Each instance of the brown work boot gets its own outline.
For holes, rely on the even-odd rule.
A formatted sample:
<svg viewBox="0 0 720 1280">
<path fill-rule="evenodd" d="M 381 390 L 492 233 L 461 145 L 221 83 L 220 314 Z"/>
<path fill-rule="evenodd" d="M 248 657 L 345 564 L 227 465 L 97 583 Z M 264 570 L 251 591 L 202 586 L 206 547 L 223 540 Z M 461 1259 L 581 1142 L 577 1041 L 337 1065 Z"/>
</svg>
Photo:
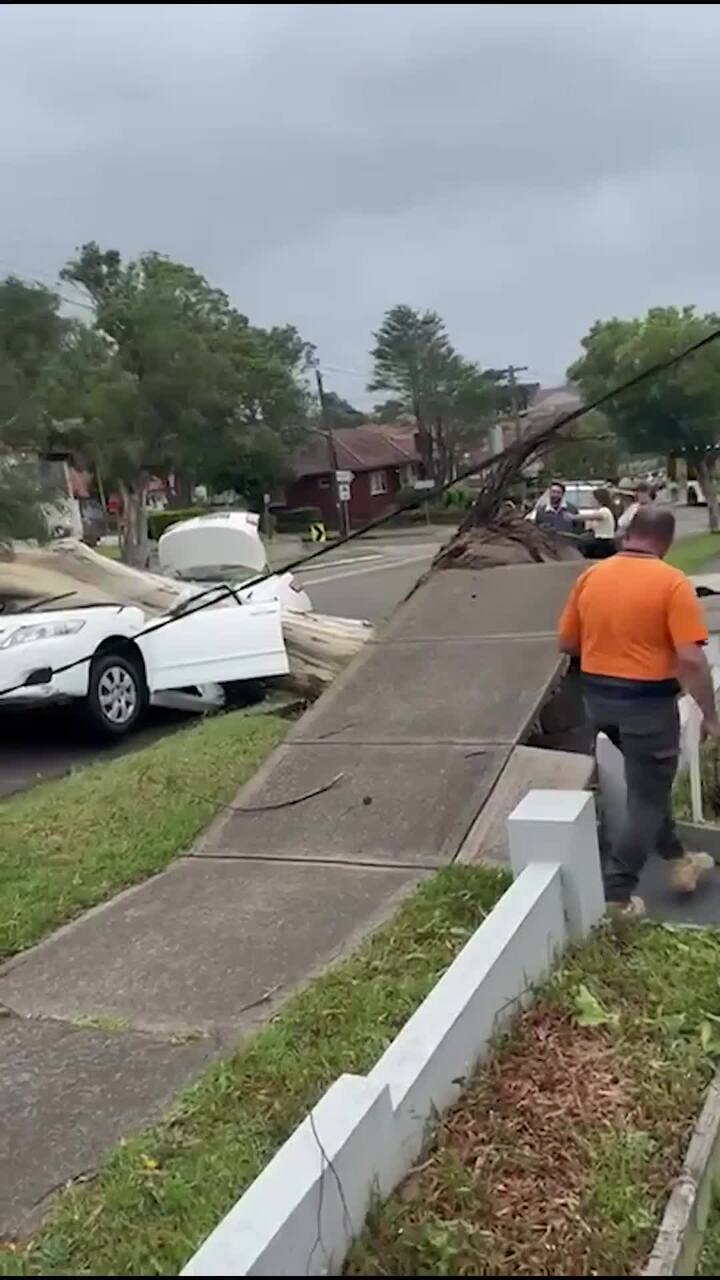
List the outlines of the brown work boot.
<svg viewBox="0 0 720 1280">
<path fill-rule="evenodd" d="M 715 867 L 714 859 L 708 853 L 702 852 L 686 853 L 682 858 L 670 860 L 669 867 L 670 885 L 675 892 L 688 895 L 694 893 L 701 878 Z"/>
<path fill-rule="evenodd" d="M 617 902 L 608 901 L 606 904 L 606 910 L 608 915 L 611 919 L 620 921 L 629 920 L 638 920 L 644 918 L 646 911 L 644 900 L 638 896 L 632 896 L 629 900 Z"/>
</svg>

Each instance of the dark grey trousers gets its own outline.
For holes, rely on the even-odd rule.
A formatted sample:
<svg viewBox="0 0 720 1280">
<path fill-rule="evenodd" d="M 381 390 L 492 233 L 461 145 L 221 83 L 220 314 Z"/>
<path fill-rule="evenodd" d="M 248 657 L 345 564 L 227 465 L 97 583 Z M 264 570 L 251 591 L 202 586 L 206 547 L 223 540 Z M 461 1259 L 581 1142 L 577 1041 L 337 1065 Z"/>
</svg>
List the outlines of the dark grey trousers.
<svg viewBox="0 0 720 1280">
<path fill-rule="evenodd" d="M 585 689 L 585 700 L 588 716 L 595 732 L 604 731 L 624 755 L 627 792 L 627 813 L 619 837 L 607 851 L 604 866 L 605 890 L 607 901 L 626 902 L 636 888 L 639 876 L 649 856 L 655 852 L 668 861 L 682 857 L 684 851 L 676 832 L 672 814 L 672 787 L 678 763 L 679 745 L 679 717 L 676 699 L 670 696 L 624 700 Z"/>
</svg>

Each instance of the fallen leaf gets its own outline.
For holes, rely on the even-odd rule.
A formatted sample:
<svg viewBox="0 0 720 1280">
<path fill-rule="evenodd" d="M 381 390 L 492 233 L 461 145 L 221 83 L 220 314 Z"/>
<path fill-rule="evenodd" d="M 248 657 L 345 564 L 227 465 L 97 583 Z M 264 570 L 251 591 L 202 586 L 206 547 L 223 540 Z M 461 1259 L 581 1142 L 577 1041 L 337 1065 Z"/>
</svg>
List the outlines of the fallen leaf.
<svg viewBox="0 0 720 1280">
<path fill-rule="evenodd" d="M 711 1057 L 715 1057 L 720 1056 L 720 1027 L 708 1018 L 705 1018 L 702 1022 L 700 1028 L 700 1039 L 703 1050 Z"/>
<path fill-rule="evenodd" d="M 581 1027 L 594 1027 L 604 1025 L 615 1025 L 618 1021 L 618 1014 L 606 1011 L 600 1001 L 592 993 L 585 984 L 581 984 L 578 988 L 574 998 L 575 1018 L 577 1025 Z"/>
</svg>

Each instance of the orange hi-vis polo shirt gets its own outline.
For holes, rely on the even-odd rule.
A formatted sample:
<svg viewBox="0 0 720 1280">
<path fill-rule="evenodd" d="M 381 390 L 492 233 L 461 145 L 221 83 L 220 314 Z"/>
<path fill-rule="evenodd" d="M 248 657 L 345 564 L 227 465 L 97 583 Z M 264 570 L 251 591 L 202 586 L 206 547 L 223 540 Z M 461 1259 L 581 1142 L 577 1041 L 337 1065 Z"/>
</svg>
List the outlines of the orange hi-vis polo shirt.
<svg viewBox="0 0 720 1280">
<path fill-rule="evenodd" d="M 677 646 L 707 643 L 708 635 L 702 609 L 692 585 L 683 573 L 653 556 L 618 554 L 592 566 L 577 579 L 560 618 L 559 637 L 561 644 L 579 652 L 582 673 L 634 681 L 664 681 L 677 676 Z"/>
</svg>

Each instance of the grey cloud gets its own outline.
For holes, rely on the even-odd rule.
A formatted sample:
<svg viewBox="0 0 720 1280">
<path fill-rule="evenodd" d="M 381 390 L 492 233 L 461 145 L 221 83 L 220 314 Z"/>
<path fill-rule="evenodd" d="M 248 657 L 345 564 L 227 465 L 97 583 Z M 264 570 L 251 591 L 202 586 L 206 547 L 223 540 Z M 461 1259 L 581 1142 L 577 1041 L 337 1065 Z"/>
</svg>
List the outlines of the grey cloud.
<svg viewBox="0 0 720 1280">
<path fill-rule="evenodd" d="M 0 11 L 0 111 L 7 124 L 0 136 L 0 269 L 53 273 L 78 242 L 91 237 L 133 253 L 152 246 L 198 265 L 259 323 L 293 321 L 318 347 L 325 362 L 365 373 L 370 335 L 385 307 L 402 300 L 441 311 L 458 346 L 485 363 L 523 362 L 547 381 L 560 377 L 586 327 L 599 315 L 637 311 L 662 300 L 717 305 L 718 148 L 720 7 L 711 5 L 187 5 L 4 5 Z M 363 376 L 332 375 L 338 391 L 363 400 Z"/>
</svg>

